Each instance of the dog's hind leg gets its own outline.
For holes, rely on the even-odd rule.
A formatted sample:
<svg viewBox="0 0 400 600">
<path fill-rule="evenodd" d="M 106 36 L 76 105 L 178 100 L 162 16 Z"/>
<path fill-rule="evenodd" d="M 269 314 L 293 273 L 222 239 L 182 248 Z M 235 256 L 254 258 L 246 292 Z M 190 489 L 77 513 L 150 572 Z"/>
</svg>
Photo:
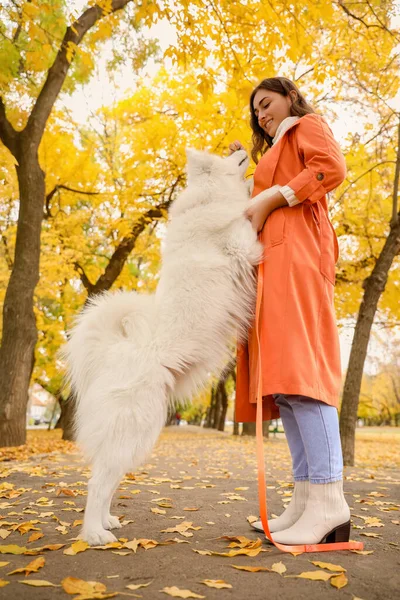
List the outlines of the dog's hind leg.
<svg viewBox="0 0 400 600">
<path fill-rule="evenodd" d="M 118 482 L 117 484 L 111 492 L 109 498 L 105 504 L 104 504 L 102 517 L 102 521 L 104 529 L 108 529 L 109 530 L 118 528 L 122 527 L 118 517 L 111 515 L 110 511 L 112 499 L 115 492 L 118 486 Z"/>
<path fill-rule="evenodd" d="M 120 469 L 111 466 L 98 457 L 93 465 L 92 476 L 88 483 L 88 494 L 83 526 L 80 537 L 91 545 L 102 545 L 116 541 L 116 537 L 104 527 L 115 524 L 114 519 L 110 520 L 104 518 L 109 516 L 109 508 L 113 494 L 124 474 Z"/>
</svg>

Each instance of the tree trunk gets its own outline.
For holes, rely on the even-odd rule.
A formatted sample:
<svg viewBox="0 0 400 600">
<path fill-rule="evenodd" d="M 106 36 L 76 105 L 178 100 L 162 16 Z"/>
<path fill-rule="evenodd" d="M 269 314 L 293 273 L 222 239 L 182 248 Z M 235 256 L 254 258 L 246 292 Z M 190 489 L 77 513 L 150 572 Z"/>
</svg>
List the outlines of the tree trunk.
<svg viewBox="0 0 400 600">
<path fill-rule="evenodd" d="M 363 371 L 372 325 L 380 297 L 385 288 L 389 272 L 394 259 L 400 253 L 400 214 L 398 210 L 398 200 L 400 169 L 400 116 L 399 114 L 397 152 L 392 201 L 392 212 L 389 235 L 385 242 L 372 273 L 363 283 L 364 293 L 358 316 L 354 334 L 343 393 L 340 417 L 340 429 L 344 466 L 354 466 L 355 434 L 359 397 Z"/>
<path fill-rule="evenodd" d="M 390 227 L 392 228 L 371 274 L 364 282 L 364 293 L 359 312 L 355 329 L 344 387 L 340 415 L 340 428 L 344 465 L 354 466 L 355 433 L 360 390 L 364 365 L 372 326 L 379 300 L 385 288 L 389 271 L 395 257 L 400 252 L 400 221 Z"/>
<path fill-rule="evenodd" d="M 34 362 L 34 352 L 37 339 L 36 323 L 33 308 L 34 291 L 39 278 L 40 240 L 45 190 L 44 174 L 39 165 L 37 149 L 30 144 L 27 138 L 20 134 L 17 155 L 18 164 L 16 168 L 19 185 L 20 201 L 15 252 L 14 265 L 7 289 L 3 310 L 3 334 L 0 352 L 0 446 L 13 446 L 25 444 L 26 438 L 26 409 L 28 398 L 28 390 Z"/>
<path fill-rule="evenodd" d="M 250 423 L 243 423 L 242 431 L 242 435 L 256 436 L 256 423 Z M 269 429 L 270 421 L 263 421 L 263 436 L 265 437 L 269 437 Z"/>
<path fill-rule="evenodd" d="M 217 429 L 220 431 L 224 431 L 225 422 L 228 405 L 228 397 L 225 386 L 225 381 L 221 379 L 218 384 L 218 388 L 220 400 L 220 412 L 219 419 L 217 425 Z"/>
<path fill-rule="evenodd" d="M 38 161 L 38 149 L 50 114 L 67 75 L 71 61 L 69 54 L 71 44 L 78 45 L 88 30 L 109 13 L 123 9 L 131 0 L 113 0 L 106 11 L 96 4 L 84 11 L 80 17 L 67 28 L 55 59 L 48 72 L 42 88 L 35 102 L 24 129 L 17 132 L 7 118 L 3 99 L 0 95 L 0 139 L 18 161 L 16 166 L 19 188 L 20 204 L 17 231 L 14 264 L 8 285 L 3 310 L 3 334 L 0 352 L 0 446 L 11 446 L 24 444 L 26 439 L 26 409 L 28 398 L 28 390 L 34 362 L 34 352 L 37 339 L 37 332 L 33 306 L 33 295 L 39 276 L 40 240 L 45 198 L 45 178 Z"/>
<path fill-rule="evenodd" d="M 205 422 L 204 427 L 209 428 L 213 427 L 212 426 L 214 410 L 215 402 L 215 392 L 214 385 L 211 390 L 211 398 L 209 407 L 207 409 L 207 413 Z"/>
<path fill-rule="evenodd" d="M 219 422 L 222 409 L 220 387 L 220 381 L 219 381 L 215 390 L 214 397 L 214 405 L 212 417 L 212 428 L 217 429 Z"/>
<path fill-rule="evenodd" d="M 64 440 L 75 441 L 74 430 L 74 422 L 73 418 L 75 413 L 75 397 L 73 394 L 69 394 L 69 396 L 65 399 L 59 399 L 61 413 L 56 425 L 55 428 L 62 428 L 63 432 L 62 439 Z"/>
</svg>

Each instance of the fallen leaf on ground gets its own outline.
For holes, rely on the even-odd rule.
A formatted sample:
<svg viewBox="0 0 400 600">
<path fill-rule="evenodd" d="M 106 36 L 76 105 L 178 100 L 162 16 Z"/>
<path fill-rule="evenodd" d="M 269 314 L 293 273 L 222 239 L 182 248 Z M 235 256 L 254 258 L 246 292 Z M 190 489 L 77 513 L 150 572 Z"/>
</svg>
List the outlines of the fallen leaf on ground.
<svg viewBox="0 0 400 600">
<path fill-rule="evenodd" d="M 44 580 L 21 580 L 17 583 L 22 583 L 28 585 L 36 587 L 61 587 L 60 585 L 51 583 L 51 582 Z"/>
<path fill-rule="evenodd" d="M 270 572 L 272 570 L 266 567 L 248 566 L 230 565 L 234 568 L 245 571 L 250 572 L 255 572 L 266 571 Z"/>
<path fill-rule="evenodd" d="M 250 549 L 244 548 L 236 550 L 230 550 L 229 552 L 223 553 L 215 552 L 211 552 L 211 554 L 216 556 L 235 557 L 240 555 L 244 555 L 252 557 L 257 556 L 259 553 L 265 551 L 260 547 L 258 548 Z"/>
<path fill-rule="evenodd" d="M 34 572 L 38 572 L 38 570 L 44 566 L 45 562 L 45 558 L 44 557 L 40 557 L 32 561 L 27 565 L 24 567 L 18 568 L 8 573 L 8 575 L 16 574 L 17 573 L 25 573 L 25 575 L 29 575 L 29 574 Z"/>
<path fill-rule="evenodd" d="M 280 561 L 280 562 L 272 564 L 271 571 L 275 572 L 282 575 L 282 574 L 286 572 L 287 569 L 285 565 Z"/>
<path fill-rule="evenodd" d="M 226 581 L 220 580 L 215 580 L 207 579 L 200 582 L 208 586 L 209 587 L 219 589 L 231 589 L 232 585 L 225 582 Z"/>
<path fill-rule="evenodd" d="M 326 581 L 332 577 L 334 577 L 334 574 L 323 571 L 312 571 L 310 572 L 304 572 L 298 575 L 287 575 L 284 577 L 289 578 L 289 577 L 293 578 L 301 578 L 318 581 Z"/>
<path fill-rule="evenodd" d="M 331 578 L 330 583 L 330 584 L 338 589 L 340 589 L 347 585 L 348 581 L 347 577 L 342 573 L 339 575 Z"/>
<path fill-rule="evenodd" d="M 175 586 L 171 587 L 166 587 L 161 590 L 160 591 L 165 593 L 173 597 L 181 598 L 185 599 L 190 598 L 205 598 L 205 596 L 199 595 L 189 590 L 181 589 Z"/>
<path fill-rule="evenodd" d="M 86 542 L 82 540 L 78 540 L 78 541 L 73 543 L 70 548 L 65 549 L 62 554 L 73 556 L 88 549 L 90 545 Z"/>
<path fill-rule="evenodd" d="M 148 586 L 153 582 L 151 580 L 150 582 L 141 584 L 130 584 L 125 587 L 133 591 L 143 587 L 147 587 Z"/>
<path fill-rule="evenodd" d="M 334 571 L 345 572 L 346 570 L 345 568 L 340 566 L 341 565 L 336 565 L 331 563 L 327 563 L 319 561 L 309 561 L 313 564 L 318 567 L 327 569 L 329 571 Z"/>
<path fill-rule="evenodd" d="M 28 537 L 28 542 L 32 542 L 36 541 L 41 538 L 44 537 L 44 534 L 40 532 L 33 532 L 29 538 Z"/>
<path fill-rule="evenodd" d="M 25 553 L 27 549 L 26 547 L 21 547 L 17 545 L 0 545 L 0 554 L 14 554 L 16 555 Z"/>
</svg>

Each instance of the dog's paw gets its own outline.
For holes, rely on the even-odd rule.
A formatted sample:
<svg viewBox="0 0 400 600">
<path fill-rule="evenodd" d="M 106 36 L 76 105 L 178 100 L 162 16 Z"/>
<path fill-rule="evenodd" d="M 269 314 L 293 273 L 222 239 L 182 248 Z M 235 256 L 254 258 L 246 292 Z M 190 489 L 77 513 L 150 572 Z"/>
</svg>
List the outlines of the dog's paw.
<svg viewBox="0 0 400 600">
<path fill-rule="evenodd" d="M 116 516 L 112 516 L 111 514 L 109 515 L 103 519 L 103 525 L 104 529 L 110 530 L 113 529 L 121 528 L 122 526 L 119 520 Z"/>
<path fill-rule="evenodd" d="M 96 546 L 105 545 L 112 542 L 116 542 L 117 538 L 109 531 L 105 529 L 99 528 L 98 529 L 82 530 L 78 538 L 87 542 L 91 546 Z"/>
</svg>

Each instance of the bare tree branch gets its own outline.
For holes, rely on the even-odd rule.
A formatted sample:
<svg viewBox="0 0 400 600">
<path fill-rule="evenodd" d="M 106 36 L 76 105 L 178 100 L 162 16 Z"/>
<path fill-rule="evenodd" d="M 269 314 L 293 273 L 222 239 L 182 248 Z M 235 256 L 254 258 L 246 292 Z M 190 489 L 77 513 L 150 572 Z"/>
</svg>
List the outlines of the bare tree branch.
<svg viewBox="0 0 400 600">
<path fill-rule="evenodd" d="M 120 274 L 129 255 L 135 246 L 137 239 L 150 222 L 160 219 L 169 208 L 173 200 L 174 194 L 176 189 L 182 180 L 183 175 L 178 175 L 169 192 L 168 199 L 161 203 L 157 206 L 148 210 L 135 222 L 129 235 L 124 237 L 120 242 L 113 253 L 103 273 L 98 279 L 96 283 L 92 283 L 86 275 L 82 266 L 76 263 L 74 268 L 79 272 L 82 283 L 90 296 L 109 290 L 117 278 Z"/>
<path fill-rule="evenodd" d="M 50 203 L 53 197 L 60 189 L 64 189 L 71 192 L 86 195 L 98 195 L 100 192 L 93 192 L 82 190 L 72 188 L 63 184 L 57 184 L 52 191 L 47 194 L 45 200 L 45 208 L 44 219 L 48 220 L 48 219 L 52 217 L 50 209 Z"/>
</svg>

